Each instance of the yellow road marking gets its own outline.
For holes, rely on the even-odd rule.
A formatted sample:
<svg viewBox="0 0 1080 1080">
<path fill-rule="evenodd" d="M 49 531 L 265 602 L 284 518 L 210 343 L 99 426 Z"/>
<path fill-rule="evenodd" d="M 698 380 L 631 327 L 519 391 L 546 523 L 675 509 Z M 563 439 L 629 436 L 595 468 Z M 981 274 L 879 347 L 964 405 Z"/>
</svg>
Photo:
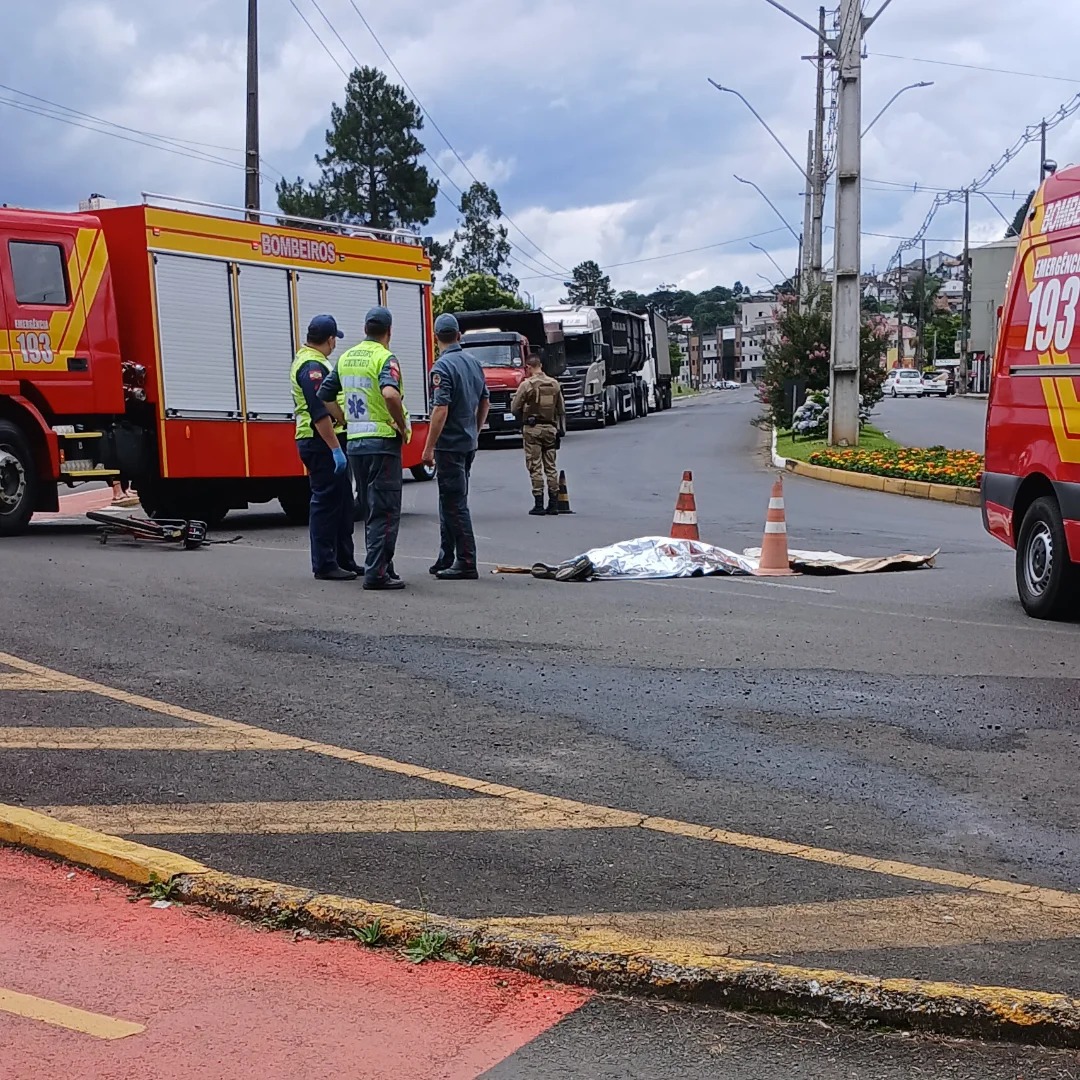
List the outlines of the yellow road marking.
<svg viewBox="0 0 1080 1080">
<path fill-rule="evenodd" d="M 0 1011 L 86 1034 L 104 1040 L 114 1040 L 145 1032 L 145 1026 L 69 1006 L 50 1000 L 0 988 Z"/>
<path fill-rule="evenodd" d="M 637 827 L 642 817 L 617 810 L 568 811 L 557 808 L 517 806 L 497 797 L 352 801 L 224 803 L 36 807 L 40 812 L 81 827 L 117 835 L 367 833 L 462 832 L 618 828 Z"/>
<path fill-rule="evenodd" d="M 251 734 L 273 739 L 275 749 L 299 749 L 393 774 L 407 776 L 458 789 L 506 799 L 520 806 L 563 810 L 569 813 L 604 813 L 612 808 L 549 796 L 332 745 L 280 735 L 255 726 L 188 709 L 60 673 L 0 651 L 0 663 L 26 673 L 68 680 L 79 689 L 142 709 L 182 719 L 222 731 Z M 892 860 L 886 860 L 665 818 L 637 815 L 640 827 L 650 831 L 857 871 L 903 878 L 937 886 L 1010 897 L 1080 914 L 1080 893 L 1034 886 Z"/>
<path fill-rule="evenodd" d="M 79 689 L 72 685 L 71 681 L 53 677 L 23 673 L 0 673 L 0 691 L 69 691 Z"/>
<path fill-rule="evenodd" d="M 24 727 L 0 727 L 0 749 L 65 750 L 160 751 L 235 751 L 282 749 L 273 738 L 256 731 L 246 732 L 219 731 L 202 728 L 69 727 Z"/>
<path fill-rule="evenodd" d="M 1073 913 L 987 894 L 949 892 L 884 898 L 723 909 L 484 919 L 483 926 L 556 935 L 585 951 L 616 952 L 651 950 L 658 947 L 694 956 L 793 956 L 802 953 L 841 952 L 900 948 L 953 947 L 988 942 L 1051 940 L 1080 937 L 1080 924 Z"/>
</svg>

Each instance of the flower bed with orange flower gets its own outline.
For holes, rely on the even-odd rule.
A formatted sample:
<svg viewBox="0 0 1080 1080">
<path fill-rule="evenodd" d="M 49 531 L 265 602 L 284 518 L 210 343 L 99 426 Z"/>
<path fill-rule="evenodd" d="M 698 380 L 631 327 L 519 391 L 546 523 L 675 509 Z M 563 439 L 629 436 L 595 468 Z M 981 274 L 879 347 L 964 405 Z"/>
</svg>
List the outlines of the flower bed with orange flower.
<svg viewBox="0 0 1080 1080">
<path fill-rule="evenodd" d="M 806 458 L 809 464 L 872 475 L 972 488 L 979 487 L 983 465 L 983 455 L 971 451 L 949 450 L 942 447 L 923 448 L 907 447 L 892 447 L 881 449 L 849 449 L 833 448 L 815 451 Z"/>
</svg>

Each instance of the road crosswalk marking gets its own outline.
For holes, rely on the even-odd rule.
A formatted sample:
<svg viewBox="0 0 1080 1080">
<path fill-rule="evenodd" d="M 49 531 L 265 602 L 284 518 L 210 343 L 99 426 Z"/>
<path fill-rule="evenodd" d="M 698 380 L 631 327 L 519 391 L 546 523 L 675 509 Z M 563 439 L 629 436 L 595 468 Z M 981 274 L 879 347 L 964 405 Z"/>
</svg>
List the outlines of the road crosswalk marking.
<svg viewBox="0 0 1080 1080">
<path fill-rule="evenodd" d="M 921 882 L 930 885 L 1006 897 L 1080 915 L 1080 893 L 1044 887 L 814 846 L 673 819 L 646 815 L 546 795 L 329 744 L 276 733 L 271 730 L 201 712 L 60 673 L 0 651 L 0 663 L 24 673 L 63 680 L 78 689 L 137 708 L 191 722 L 218 732 L 268 740 L 264 748 L 300 750 L 393 774 L 506 800 L 516 808 L 556 810 L 580 814 L 625 814 L 638 827 L 651 832 L 866 873 Z"/>
<path fill-rule="evenodd" d="M 464 832 L 619 828 L 637 827 L 641 816 L 599 808 L 581 811 L 541 806 L 517 806 L 497 797 L 307 802 L 302 801 L 225 803 L 55 806 L 37 807 L 40 812 L 75 825 L 116 835 L 261 834 Z"/>
</svg>

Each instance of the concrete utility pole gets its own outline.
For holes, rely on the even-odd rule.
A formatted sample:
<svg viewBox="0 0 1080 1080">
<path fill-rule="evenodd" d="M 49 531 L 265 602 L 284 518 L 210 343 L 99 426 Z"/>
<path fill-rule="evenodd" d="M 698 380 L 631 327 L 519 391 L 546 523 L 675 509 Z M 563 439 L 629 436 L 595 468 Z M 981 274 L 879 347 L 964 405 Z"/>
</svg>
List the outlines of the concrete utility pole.
<svg viewBox="0 0 1080 1080">
<path fill-rule="evenodd" d="M 970 278 L 970 190 L 964 189 L 964 238 L 962 311 L 960 332 L 961 338 L 961 356 L 959 385 L 956 392 L 961 395 L 966 395 L 968 391 L 969 371 L 969 333 L 968 328 L 970 312 L 971 283 Z"/>
<path fill-rule="evenodd" d="M 246 114 L 245 177 L 245 209 L 258 211 L 260 206 L 259 100 L 258 69 L 258 0 L 248 0 L 247 37 L 247 91 Z M 251 214 L 250 219 L 259 220 L 259 214 Z"/>
<path fill-rule="evenodd" d="M 1047 129 L 1047 124 L 1045 119 L 1041 121 L 1040 130 L 1040 163 L 1039 180 L 1037 188 L 1041 186 L 1046 177 L 1047 147 L 1046 143 Z"/>
<path fill-rule="evenodd" d="M 800 239 L 799 284 L 800 310 L 805 311 L 808 306 L 809 298 L 815 287 L 811 266 L 813 214 L 815 144 L 814 130 L 808 132 L 808 144 L 806 178 L 804 197 L 804 207 L 803 226 Z"/>
<path fill-rule="evenodd" d="M 925 365 L 925 349 L 924 340 L 927 292 L 926 242 L 924 237 L 921 243 L 921 258 L 920 289 L 919 305 L 917 315 L 916 362 L 916 366 L 920 371 Z"/>
<path fill-rule="evenodd" d="M 903 324 L 903 303 L 904 299 L 903 286 L 903 264 L 901 255 L 898 263 L 897 274 L 898 295 L 897 300 L 897 360 L 896 364 L 897 368 L 902 368 L 904 357 Z"/>
<path fill-rule="evenodd" d="M 861 182 L 861 51 L 864 26 L 861 0 L 841 0 L 840 32 L 836 50 L 839 77 L 834 276 L 832 322 L 829 445 L 857 445 L 859 434 L 859 379 L 861 320 Z"/>
<path fill-rule="evenodd" d="M 824 144 L 825 111 L 824 98 L 826 12 L 823 5 L 819 10 L 818 40 L 813 164 L 810 170 L 811 188 L 811 204 L 810 253 L 808 262 L 812 289 L 818 289 L 821 284 L 823 264 L 823 224 L 826 178 Z"/>
</svg>

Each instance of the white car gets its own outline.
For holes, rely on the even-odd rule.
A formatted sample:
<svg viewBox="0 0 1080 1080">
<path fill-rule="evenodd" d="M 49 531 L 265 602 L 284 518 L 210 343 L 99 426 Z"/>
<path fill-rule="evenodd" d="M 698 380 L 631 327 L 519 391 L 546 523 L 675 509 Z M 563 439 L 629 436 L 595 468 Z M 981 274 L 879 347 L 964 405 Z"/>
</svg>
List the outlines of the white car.
<svg viewBox="0 0 1080 1080">
<path fill-rule="evenodd" d="M 944 397 L 948 396 L 949 386 L 948 375 L 944 372 L 940 372 L 929 376 L 925 376 L 923 380 L 924 388 L 924 392 L 928 395 L 935 395 Z"/>
<path fill-rule="evenodd" d="M 893 369 L 888 374 L 883 387 L 884 393 L 893 397 L 904 396 L 924 396 L 925 388 L 922 375 L 919 371 L 912 369 Z"/>
</svg>

